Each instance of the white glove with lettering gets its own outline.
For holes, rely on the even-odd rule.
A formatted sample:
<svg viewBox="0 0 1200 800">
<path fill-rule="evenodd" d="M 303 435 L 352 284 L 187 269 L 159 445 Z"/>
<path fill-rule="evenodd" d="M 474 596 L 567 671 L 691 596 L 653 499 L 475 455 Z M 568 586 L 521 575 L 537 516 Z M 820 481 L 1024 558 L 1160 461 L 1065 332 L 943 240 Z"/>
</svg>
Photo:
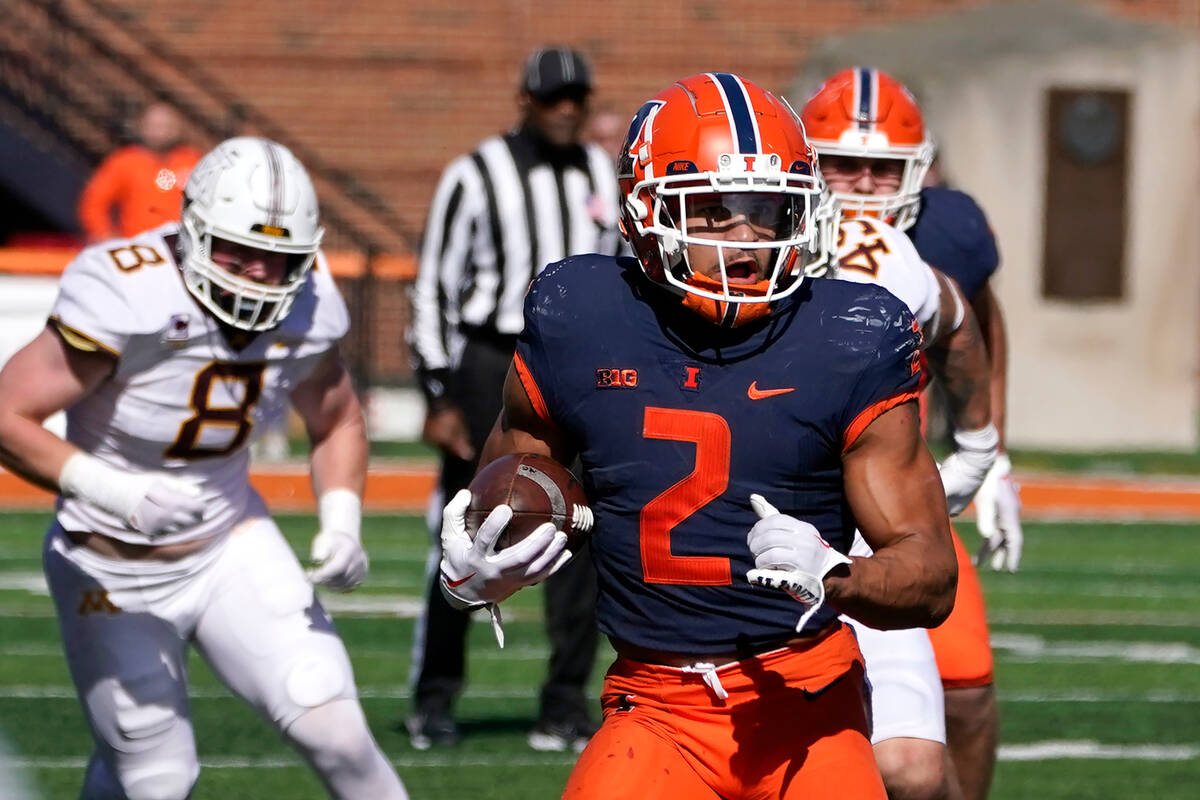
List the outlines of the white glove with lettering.
<svg viewBox="0 0 1200 800">
<path fill-rule="evenodd" d="M 344 488 L 334 488 L 323 493 L 318 502 L 319 531 L 311 543 L 310 556 L 314 566 L 308 573 L 309 582 L 340 592 L 351 592 L 362 583 L 369 569 L 369 559 L 361 541 L 362 500 L 354 491 Z"/>
<path fill-rule="evenodd" d="M 444 508 L 441 535 L 443 553 L 441 563 L 441 587 L 449 602 L 459 608 L 469 608 L 501 602 L 521 588 L 538 583 L 555 572 L 571 558 L 571 552 L 566 550 L 567 536 L 549 523 L 545 523 L 524 539 L 500 551 L 495 552 L 495 542 L 513 516 L 509 505 L 500 505 L 493 509 L 481 525 L 473 542 L 466 532 L 465 513 L 471 501 L 471 492 L 465 489 L 458 492 Z"/>
<path fill-rule="evenodd" d="M 991 569 L 1015 572 L 1019 569 L 1023 546 L 1023 533 L 1020 517 L 1019 487 L 1011 475 L 1011 462 L 1007 454 L 1002 454 L 996 460 L 975 497 L 978 530 L 984 540 L 975 558 L 976 565 L 980 566 L 990 561 Z"/>
<path fill-rule="evenodd" d="M 761 495 L 751 494 L 751 505 L 759 519 L 749 532 L 747 540 L 749 548 L 755 559 L 755 568 L 747 572 L 747 580 L 753 585 L 784 590 L 806 608 L 795 628 L 799 632 L 824 601 L 825 593 L 823 578 L 838 565 L 852 563 L 851 559 L 832 548 L 813 525 L 791 516 L 782 514 Z"/>
<path fill-rule="evenodd" d="M 63 496 L 80 498 L 122 519 L 131 528 L 152 537 L 167 535 L 195 525 L 201 521 L 205 508 L 200 487 L 194 483 L 160 472 L 137 473 L 111 466 L 95 456 L 81 452 L 70 455 L 61 470 L 58 481 Z"/>
<path fill-rule="evenodd" d="M 989 423 L 986 427 L 978 430 L 954 431 L 955 451 L 940 464 L 939 469 L 946 495 L 949 514 L 955 516 L 962 512 L 969 504 L 983 483 L 999 452 L 999 435 L 994 425 Z"/>
</svg>

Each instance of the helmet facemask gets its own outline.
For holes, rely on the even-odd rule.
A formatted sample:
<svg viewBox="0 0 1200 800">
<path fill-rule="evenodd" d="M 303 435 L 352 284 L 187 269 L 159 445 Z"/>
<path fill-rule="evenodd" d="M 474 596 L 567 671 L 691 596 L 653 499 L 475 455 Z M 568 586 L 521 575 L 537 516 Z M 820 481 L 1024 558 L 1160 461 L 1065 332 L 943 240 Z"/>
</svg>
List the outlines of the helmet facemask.
<svg viewBox="0 0 1200 800">
<path fill-rule="evenodd" d="M 648 178 L 634 185 L 631 196 L 648 198 L 650 205 L 647 215 L 632 220 L 637 235 L 657 248 L 664 283 L 683 295 L 686 306 L 717 322 L 737 325 L 766 315 L 770 303 L 790 295 L 801 283 L 806 264 L 824 258 L 830 228 L 823 218 L 821 205 L 822 183 L 802 161 L 791 172 L 782 171 L 778 154 L 724 154 L 718 157 L 719 171 Z M 737 238 L 723 238 L 720 234 L 737 231 Z M 762 251 L 769 251 L 765 265 Z"/>
<path fill-rule="evenodd" d="M 305 170 L 289 151 L 270 141 L 242 136 L 222 143 L 205 157 L 193 172 L 185 191 L 180 242 L 181 267 L 185 285 L 199 303 L 220 322 L 240 330 L 259 332 L 277 327 L 288 314 L 313 265 L 324 231 L 319 225 L 315 193 Z M 262 282 L 230 271 L 213 259 L 213 251 L 222 241 L 268 254 L 279 254 L 286 260 L 279 284 Z"/>
<path fill-rule="evenodd" d="M 933 142 L 928 138 L 916 145 L 893 145 L 888 143 L 885 135 L 878 133 L 865 134 L 848 129 L 839 141 L 835 142 L 814 139 L 813 144 L 822 159 L 827 161 L 832 156 L 874 161 L 888 159 L 894 159 L 903 163 L 898 189 L 894 192 L 875 194 L 835 191 L 834 194 L 841 207 L 843 216 L 850 217 L 862 215 L 878 218 L 900 230 L 906 230 L 914 224 L 920 210 L 920 193 L 926 176 L 933 160 L 935 149 Z"/>
</svg>

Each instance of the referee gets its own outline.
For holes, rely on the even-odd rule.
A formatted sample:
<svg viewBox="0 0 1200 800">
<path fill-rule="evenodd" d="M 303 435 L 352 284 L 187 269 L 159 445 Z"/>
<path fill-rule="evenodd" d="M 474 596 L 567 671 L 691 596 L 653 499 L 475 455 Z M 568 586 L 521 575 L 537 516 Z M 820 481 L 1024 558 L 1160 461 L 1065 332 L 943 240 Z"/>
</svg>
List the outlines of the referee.
<svg viewBox="0 0 1200 800">
<path fill-rule="evenodd" d="M 422 438 L 443 452 L 439 488 L 443 501 L 467 486 L 476 471 L 478 455 L 499 413 L 504 379 L 523 325 L 523 300 L 529 283 L 545 265 L 579 253 L 617 254 L 621 241 L 617 225 L 618 192 L 612 158 L 598 146 L 580 144 L 592 86 L 590 68 L 580 53 L 564 47 L 535 50 L 526 61 L 517 98 L 521 119 L 512 131 L 486 139 L 472 152 L 453 160 L 442 173 L 429 212 L 412 299 L 413 321 L 408 335 L 428 408 Z M 552 648 L 547 679 L 541 691 L 539 719 L 529 736 L 530 746 L 540 750 L 581 750 L 596 727 L 588 712 L 584 688 L 594 662 L 598 637 L 594 616 L 596 586 L 589 552 L 585 550 L 545 583 L 547 630 Z M 433 520 L 435 551 L 430 555 L 426 612 L 417 626 L 413 658 L 414 709 L 406 723 L 414 748 L 454 744 L 460 739 L 452 708 L 464 682 L 467 612 L 455 610 L 443 599 L 437 580 L 439 520 Z"/>
</svg>

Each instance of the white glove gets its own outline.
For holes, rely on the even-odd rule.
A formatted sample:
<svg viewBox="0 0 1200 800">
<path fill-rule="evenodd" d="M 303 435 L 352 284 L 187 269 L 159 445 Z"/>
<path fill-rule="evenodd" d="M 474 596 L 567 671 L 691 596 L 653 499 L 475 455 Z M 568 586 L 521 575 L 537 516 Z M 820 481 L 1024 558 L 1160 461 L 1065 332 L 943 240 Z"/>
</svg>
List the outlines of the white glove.
<svg viewBox="0 0 1200 800">
<path fill-rule="evenodd" d="M 360 585 L 368 572 L 369 560 L 361 541 L 361 498 L 354 492 L 344 487 L 325 491 L 318 500 L 319 531 L 312 541 L 310 555 L 314 567 L 307 572 L 310 582 L 341 592 L 352 591 Z"/>
<path fill-rule="evenodd" d="M 473 542 L 465 529 L 465 513 L 471 501 L 471 492 L 465 489 L 458 492 L 444 508 L 441 535 L 443 553 L 441 563 L 441 586 L 449 601 L 460 608 L 469 608 L 498 603 L 525 586 L 536 584 L 555 572 L 570 559 L 572 554 L 566 550 L 567 536 L 548 522 L 540 526 L 524 539 L 495 553 L 495 542 L 512 518 L 512 508 L 501 504 L 491 511 L 480 527 Z"/>
<path fill-rule="evenodd" d="M 999 435 L 994 425 L 990 423 L 980 430 L 954 431 L 956 450 L 938 466 L 946 495 L 949 514 L 955 517 L 969 505 L 999 454 Z"/>
<path fill-rule="evenodd" d="M 759 519 L 749 532 L 747 540 L 749 548 L 755 559 L 755 569 L 747 571 L 747 581 L 753 585 L 784 590 L 806 608 L 795 628 L 800 631 L 825 600 L 823 577 L 839 564 L 852 564 L 851 559 L 832 548 L 811 524 L 781 513 L 759 494 L 751 494 L 751 505 Z"/>
<path fill-rule="evenodd" d="M 201 521 L 205 507 L 199 485 L 161 472 L 137 473 L 111 466 L 97 457 L 81 452 L 68 457 L 57 480 L 63 496 L 80 498 L 120 518 L 133 529 L 152 537 L 159 537 L 196 525 Z"/>
<path fill-rule="evenodd" d="M 1023 545 L 1023 533 L 1020 518 L 1019 486 L 1011 476 L 1011 462 L 1007 454 L 1001 454 L 989 471 L 975 498 L 978 530 L 983 540 L 974 562 L 980 566 L 989 561 L 993 570 L 1007 569 L 1011 573 L 1019 569 Z"/>
</svg>

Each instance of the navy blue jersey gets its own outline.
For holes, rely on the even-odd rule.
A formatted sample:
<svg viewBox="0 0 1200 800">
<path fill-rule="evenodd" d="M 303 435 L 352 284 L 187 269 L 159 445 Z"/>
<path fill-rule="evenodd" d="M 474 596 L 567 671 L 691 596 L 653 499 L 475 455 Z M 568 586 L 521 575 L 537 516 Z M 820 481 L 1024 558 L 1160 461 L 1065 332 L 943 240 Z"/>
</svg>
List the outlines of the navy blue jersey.
<svg viewBox="0 0 1200 800">
<path fill-rule="evenodd" d="M 584 482 L 596 520 L 592 541 L 600 582 L 599 625 L 606 634 L 644 648 L 698 654 L 749 648 L 793 635 L 802 608 L 785 593 L 749 586 L 744 577 L 753 566 L 746 539 L 756 519 L 748 498 L 758 492 L 784 512 L 814 524 L 831 545 L 846 553 L 855 527 L 843 492 L 841 454 L 867 424 L 885 410 L 917 395 L 920 333 L 907 307 L 878 286 L 831 280 L 808 281 L 761 323 L 724 331 L 682 307 L 678 298 L 644 279 L 635 261 L 588 254 L 550 265 L 531 285 L 525 304 L 525 327 L 517 347 L 516 366 L 536 411 L 556 424 L 581 453 Z M 837 613 L 824 607 L 807 625 L 816 630 Z"/>
<path fill-rule="evenodd" d="M 930 187 L 922 190 L 920 212 L 915 223 L 907 232 L 923 260 L 955 280 L 969 300 L 973 300 L 998 267 L 999 259 L 995 238 L 983 212 L 970 196 L 962 192 L 942 187 Z"/>
</svg>

